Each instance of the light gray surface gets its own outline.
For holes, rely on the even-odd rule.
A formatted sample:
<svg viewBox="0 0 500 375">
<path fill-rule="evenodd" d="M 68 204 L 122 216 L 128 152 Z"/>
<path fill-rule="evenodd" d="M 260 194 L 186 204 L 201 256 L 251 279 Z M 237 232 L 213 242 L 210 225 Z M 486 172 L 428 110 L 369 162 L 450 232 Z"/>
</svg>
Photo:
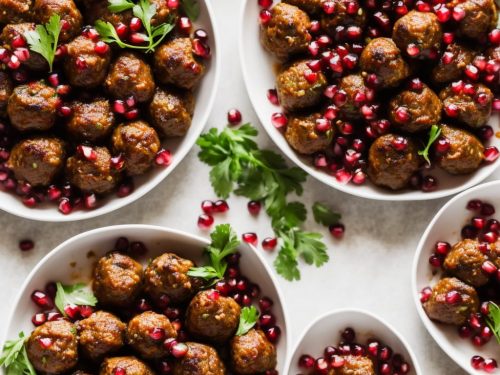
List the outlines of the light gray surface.
<svg viewBox="0 0 500 375">
<path fill-rule="evenodd" d="M 280 279 L 291 321 L 291 333 L 294 341 L 310 322 L 314 318 L 332 309 L 353 307 L 366 309 L 381 316 L 389 322 L 406 337 L 419 359 L 424 375 L 460 375 L 465 374 L 437 347 L 420 322 L 411 299 L 410 278 L 414 251 L 421 234 L 434 214 L 446 200 L 411 203 L 376 202 L 358 198 L 330 189 L 318 182 L 308 179 L 302 200 L 309 205 L 316 200 L 324 201 L 343 213 L 347 231 L 343 241 L 332 241 L 326 231 L 309 222 L 307 228 L 321 231 L 326 235 L 331 260 L 324 268 L 302 267 L 302 280 L 293 284 Z M 97 219 L 67 224 L 48 224 L 28 221 L 0 212 L 0 247 L 1 251 L 0 292 L 0 338 L 5 331 L 5 323 L 12 307 L 11 305 L 19 287 L 31 269 L 47 252 L 66 239 L 83 231 L 114 224 L 137 223 L 161 225 L 203 235 L 196 225 L 201 200 L 215 198 L 208 181 L 208 169 L 196 159 L 197 150 L 192 150 L 188 156 L 166 180 L 145 197 L 125 208 Z M 221 52 L 225 63 L 215 107 L 211 115 L 208 126 L 224 126 L 228 108 L 238 107 L 244 115 L 244 120 L 258 124 L 245 90 L 239 66 L 237 40 L 240 0 L 213 0 L 221 36 Z M 267 218 L 262 214 L 256 220 L 246 213 L 246 200 L 232 197 L 228 202 L 231 208 L 229 214 L 216 217 L 216 223 L 229 222 L 240 232 L 256 231 L 261 239 L 272 234 Z M 22 254 L 18 248 L 18 240 L 31 237 L 36 243 L 36 249 Z M 271 141 L 261 130 L 260 146 L 273 148 Z M 270 263 L 275 255 L 267 255 Z M 500 178 L 498 171 L 494 177 Z"/>
</svg>

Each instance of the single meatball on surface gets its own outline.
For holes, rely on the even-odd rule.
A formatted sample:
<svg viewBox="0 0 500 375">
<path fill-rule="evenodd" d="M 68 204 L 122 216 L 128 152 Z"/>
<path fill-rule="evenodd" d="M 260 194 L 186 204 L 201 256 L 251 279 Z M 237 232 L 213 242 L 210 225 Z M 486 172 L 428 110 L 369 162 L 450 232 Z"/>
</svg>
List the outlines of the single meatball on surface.
<svg viewBox="0 0 500 375">
<path fill-rule="evenodd" d="M 36 370 L 45 373 L 60 374 L 68 371 L 75 367 L 78 361 L 78 344 L 75 326 L 71 323 L 65 320 L 59 320 L 57 321 L 49 321 L 38 327 L 32 332 L 26 344 L 26 348 L 29 360 Z"/>
<path fill-rule="evenodd" d="M 412 56 L 408 51 L 408 46 L 413 45 L 417 46 L 420 52 L 419 56 L 421 56 L 423 51 L 435 50 L 439 50 L 443 34 L 440 23 L 436 15 L 431 12 L 421 12 L 412 10 L 395 22 L 393 30 L 392 39 L 400 50 L 409 55 Z"/>
<path fill-rule="evenodd" d="M 196 87 L 205 73 L 206 69 L 202 60 L 198 57 L 194 55 L 191 38 L 175 38 L 161 45 L 155 52 L 154 59 L 155 76 L 158 81 L 166 85 L 170 84 L 180 88 L 190 90 Z"/>
<path fill-rule="evenodd" d="M 479 300 L 475 289 L 471 286 L 453 277 L 451 278 L 443 278 L 433 287 L 431 297 L 427 302 L 423 303 L 423 307 L 430 319 L 443 323 L 453 325 L 461 325 L 466 322 L 471 313 L 476 313 L 479 309 Z M 458 293 L 458 297 L 454 296 Z"/>
<path fill-rule="evenodd" d="M 61 31 L 59 38 L 60 42 L 68 42 L 78 34 L 80 33 L 83 22 L 83 18 L 80 12 L 76 6 L 73 0 L 34 0 L 34 4 L 33 13 L 37 19 L 38 23 L 44 24 L 48 23 L 52 15 L 59 15 L 61 19 L 65 24 Z"/>
<path fill-rule="evenodd" d="M 64 167 L 65 161 L 65 146 L 63 141 L 57 138 L 39 137 L 24 139 L 14 146 L 10 154 L 7 165 L 13 172 L 17 180 L 27 182 L 33 186 L 47 186 L 51 184 L 56 176 L 61 172 Z"/>
<path fill-rule="evenodd" d="M 443 265 L 445 270 L 451 275 L 475 287 L 479 287 L 486 284 L 489 280 L 489 276 L 482 271 L 481 266 L 489 258 L 479 250 L 479 242 L 474 239 L 464 239 L 453 246 L 447 255 Z"/>
<path fill-rule="evenodd" d="M 285 134 L 285 138 L 292 148 L 301 154 L 312 154 L 325 149 L 330 145 L 334 134 L 333 127 L 331 131 L 323 132 L 316 131 L 316 121 L 323 117 L 318 113 L 302 116 L 296 115 L 290 116 L 289 119 Z"/>
<path fill-rule="evenodd" d="M 432 79 L 437 83 L 445 83 L 458 80 L 462 77 L 464 70 L 467 65 L 471 64 L 476 54 L 469 48 L 457 43 L 452 43 L 447 46 L 442 57 L 439 61 L 438 65 L 432 70 Z"/>
<path fill-rule="evenodd" d="M 111 134 L 115 119 L 109 100 L 102 98 L 96 98 L 90 101 L 83 101 L 77 100 L 71 103 L 72 114 L 66 125 L 66 130 L 72 138 L 78 141 L 88 141 L 94 143 L 102 141 Z"/>
<path fill-rule="evenodd" d="M 94 270 L 93 277 L 93 291 L 100 304 L 105 306 L 122 307 L 127 307 L 134 303 L 134 299 L 138 296 L 142 289 L 143 285 L 143 270 L 141 264 L 130 257 L 116 252 L 112 252 L 105 256 L 100 258 Z"/>
<path fill-rule="evenodd" d="M 423 84 L 422 89 L 415 90 L 411 89 L 405 90 L 396 95 L 390 102 L 388 107 L 389 119 L 394 126 L 399 129 L 406 132 L 413 133 L 424 131 L 441 120 L 442 104 L 438 96 L 427 85 Z"/>
<path fill-rule="evenodd" d="M 170 353 L 163 345 L 165 339 L 177 337 L 177 333 L 167 317 L 163 315 L 148 311 L 136 316 L 129 321 L 127 329 L 127 342 L 135 351 L 139 353 L 142 358 L 149 359 L 158 359 L 166 356 Z"/>
<path fill-rule="evenodd" d="M 498 17 L 495 2 L 494 0 L 454 0 L 447 6 L 452 7 L 458 6 L 465 11 L 465 15 L 458 23 L 458 27 L 459 31 L 463 36 L 474 39 L 479 39 L 485 35 L 496 26 Z"/>
<path fill-rule="evenodd" d="M 274 370 L 277 363 L 276 350 L 273 344 L 269 342 L 265 335 L 261 330 L 252 329 L 242 336 L 235 336 L 231 341 L 231 360 L 233 368 L 237 374 L 245 375 L 246 374 L 251 374 L 264 373 L 269 370 Z"/>
<path fill-rule="evenodd" d="M 407 187 L 412 175 L 419 169 L 420 163 L 417 146 L 411 138 L 402 137 L 394 134 L 387 134 L 380 137 L 374 141 L 369 150 L 368 163 L 368 175 L 371 181 L 376 185 L 386 187 L 395 190 L 402 189 Z"/>
<path fill-rule="evenodd" d="M 289 56 L 300 53 L 305 52 L 312 38 L 309 32 L 311 24 L 309 16 L 298 7 L 282 2 L 275 5 L 271 10 L 271 18 L 269 22 L 261 24 L 260 37 L 263 47 L 269 52 L 281 60 L 286 60 Z"/>
<path fill-rule="evenodd" d="M 138 55 L 128 52 L 123 52 L 112 64 L 104 84 L 108 92 L 115 98 L 123 99 L 132 96 L 140 103 L 149 101 L 154 96 L 155 84 L 150 66 Z"/>
<path fill-rule="evenodd" d="M 127 375 L 153 375 L 155 374 L 148 365 L 140 360 L 133 356 L 125 356 L 119 357 L 106 358 L 102 363 L 100 367 L 99 375 L 116 375 L 116 369 L 123 369 L 123 372 Z"/>
<path fill-rule="evenodd" d="M 17 86 L 8 100 L 7 110 L 11 124 L 17 129 L 21 131 L 30 131 L 34 130 L 45 131 L 50 129 L 56 121 L 57 115 L 58 98 L 55 89 L 47 85 L 43 81 L 39 81 Z"/>
<path fill-rule="evenodd" d="M 9 98 L 13 92 L 14 86 L 9 74 L 3 71 L 0 71 L 0 117 L 7 117 L 7 106 Z"/>
<path fill-rule="evenodd" d="M 343 0 L 334 0 L 334 11 L 331 15 L 324 12 L 321 13 L 321 26 L 331 37 L 337 37 L 338 33 L 336 29 L 339 26 L 357 26 L 363 28 L 366 23 L 366 13 L 357 1 Z M 349 3 L 355 4 L 358 8 L 355 12 L 349 12 L 348 9 Z"/>
<path fill-rule="evenodd" d="M 26 39 L 24 34 L 30 31 L 35 31 L 36 26 L 35 23 L 26 22 L 28 23 L 9 24 L 4 27 L 0 36 L 1 43 L 8 49 L 13 49 L 12 44 L 13 40 L 21 36 L 25 41 Z M 42 55 L 30 49 L 29 52 L 29 58 L 21 63 L 28 68 L 35 71 L 40 71 L 48 69 L 48 64 Z M 29 47 L 26 41 L 26 49 Z"/>
<path fill-rule="evenodd" d="M 360 108 L 366 101 L 356 101 L 357 96 L 361 94 L 365 96 L 371 90 L 365 86 L 364 78 L 359 74 L 352 74 L 347 76 L 346 76 L 341 79 L 338 87 L 339 91 L 343 91 L 346 95 L 346 102 L 339 108 L 342 118 L 349 120 L 357 120 L 363 118 Z"/>
<path fill-rule="evenodd" d="M 441 136 L 449 141 L 449 147 L 447 151 L 439 155 L 438 161 L 438 165 L 449 173 L 452 174 L 466 174 L 471 173 L 478 169 L 483 161 L 484 157 L 484 146 L 478 138 L 472 134 L 464 130 L 446 125 L 441 125 Z"/>
<path fill-rule="evenodd" d="M 87 318 L 78 322 L 77 327 L 79 339 L 80 350 L 85 356 L 93 361 L 97 361 L 117 351 L 122 348 L 125 342 L 126 325 L 118 318 L 113 314 L 103 311 L 97 311 Z"/>
<path fill-rule="evenodd" d="M 33 0 L 0 0 L 0 24 L 18 23 L 32 20 L 32 12 L 31 12 Z"/>
<path fill-rule="evenodd" d="M 216 343 L 223 343 L 230 339 L 235 333 L 238 327 L 241 308 L 233 298 L 221 296 L 217 290 L 207 290 L 198 293 L 191 301 L 187 309 L 186 316 L 186 326 L 189 332 L 196 337 L 205 340 Z"/>
<path fill-rule="evenodd" d="M 394 87 L 398 85 L 410 75 L 410 69 L 408 65 L 401 56 L 401 52 L 394 42 L 389 38 L 377 38 L 370 41 L 361 53 L 360 60 L 360 66 L 362 70 L 376 75 L 378 79 L 380 88 L 385 88 Z"/>
<path fill-rule="evenodd" d="M 191 125 L 194 108 L 194 98 L 191 92 L 172 89 L 157 88 L 152 101 L 149 106 L 149 113 L 152 125 L 163 135 L 167 137 L 180 137 L 185 135 L 188 131 Z"/>
<path fill-rule="evenodd" d="M 310 14 L 318 14 L 323 11 L 323 4 L 324 0 L 284 0 L 282 2 L 298 7 L 306 12 Z"/>
<path fill-rule="evenodd" d="M 173 368 L 173 375 L 226 375 L 226 370 L 223 362 L 220 358 L 215 349 L 209 346 L 192 342 L 187 342 L 188 351 L 186 355 L 174 363 Z"/>
<path fill-rule="evenodd" d="M 345 361 L 344 365 L 336 370 L 337 371 L 332 374 L 337 375 L 374 375 L 376 374 L 373 361 L 369 357 L 364 356 L 347 355 L 343 357 Z"/>
</svg>

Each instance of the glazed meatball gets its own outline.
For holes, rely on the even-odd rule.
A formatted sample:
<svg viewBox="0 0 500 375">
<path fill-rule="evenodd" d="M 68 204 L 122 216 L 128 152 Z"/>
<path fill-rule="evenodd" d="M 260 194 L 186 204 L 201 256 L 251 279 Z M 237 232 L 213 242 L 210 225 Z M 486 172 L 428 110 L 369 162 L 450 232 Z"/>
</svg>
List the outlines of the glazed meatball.
<svg viewBox="0 0 500 375">
<path fill-rule="evenodd" d="M 192 42 L 190 38 L 174 38 L 156 49 L 154 57 L 154 63 L 156 79 L 163 84 L 171 84 L 180 88 L 189 90 L 196 87 L 205 73 L 205 66 L 201 59 L 194 55 L 192 49 Z"/>
<path fill-rule="evenodd" d="M 463 36 L 474 39 L 479 39 L 485 35 L 496 26 L 498 16 L 494 0 L 455 0 L 449 3 L 450 7 L 458 6 L 465 11 L 465 15 L 458 23 L 458 27 L 459 31 Z"/>
<path fill-rule="evenodd" d="M 394 25 L 392 38 L 399 49 L 404 52 L 407 52 L 408 46 L 413 45 L 417 46 L 420 52 L 418 56 L 422 56 L 423 52 L 431 50 L 437 51 L 440 47 L 443 33 L 442 32 L 441 25 L 436 15 L 431 12 L 421 12 L 413 10 L 397 20 Z"/>
<path fill-rule="evenodd" d="M 305 52 L 312 38 L 308 31 L 311 25 L 310 20 L 308 15 L 298 7 L 283 2 L 275 5 L 271 10 L 271 18 L 269 22 L 261 25 L 260 36 L 262 45 L 266 50 L 274 55 L 281 60 L 286 60 L 289 56 L 300 53 Z"/>
<path fill-rule="evenodd" d="M 231 362 L 236 373 L 242 375 L 249 374 L 264 373 L 269 370 L 274 370 L 277 363 L 276 350 L 273 344 L 269 342 L 265 335 L 261 330 L 252 329 L 242 336 L 235 336 L 231 341 Z"/>
<path fill-rule="evenodd" d="M 172 303 L 183 303 L 190 299 L 201 285 L 200 280 L 187 275 L 187 272 L 196 265 L 190 260 L 181 258 L 175 254 L 169 253 L 164 253 L 152 261 L 145 270 L 145 292 L 157 302 L 164 294 L 168 297 Z"/>
<path fill-rule="evenodd" d="M 103 311 L 97 311 L 87 318 L 77 323 L 77 328 L 79 335 L 79 343 L 81 351 L 85 356 L 93 361 L 97 361 L 117 351 L 123 347 L 125 341 L 126 325 L 118 318 L 113 314 Z"/>
<path fill-rule="evenodd" d="M 323 11 L 323 4 L 324 0 L 284 0 L 282 2 L 298 7 L 308 13 L 313 14 L 318 14 Z"/>
<path fill-rule="evenodd" d="M 300 116 L 302 115 L 296 115 L 290 116 L 285 134 L 285 138 L 292 148 L 301 154 L 312 154 L 325 149 L 330 145 L 333 137 L 333 130 L 325 132 L 318 132 L 316 129 L 316 121 L 323 117 L 318 113 L 313 113 L 315 114 Z"/>
<path fill-rule="evenodd" d="M 432 70 L 432 79 L 437 83 L 447 83 L 453 81 L 459 80 L 462 76 L 464 70 L 467 65 L 471 64 L 476 54 L 469 48 L 457 43 L 452 43 L 447 46 L 445 51 L 437 66 Z"/>
<path fill-rule="evenodd" d="M 448 273 L 473 286 L 478 287 L 486 284 L 489 280 L 489 276 L 482 271 L 481 266 L 489 258 L 479 250 L 479 242 L 474 239 L 464 239 L 453 246 L 447 255 L 443 264 L 444 268 Z"/>
<path fill-rule="evenodd" d="M 62 21 L 67 24 L 62 29 L 59 38 L 60 42 L 68 42 L 77 35 L 81 31 L 83 20 L 82 16 L 75 4 L 73 0 L 34 0 L 34 5 L 33 12 L 39 23 L 45 24 L 48 23 L 52 15 L 59 15 Z"/>
<path fill-rule="evenodd" d="M 439 95 L 443 103 L 445 111 L 450 117 L 455 118 L 460 122 L 473 128 L 477 128 L 486 124 L 490 118 L 494 96 L 490 89 L 484 85 L 480 84 L 474 84 L 474 94 L 466 93 L 464 89 L 460 92 L 455 92 L 451 85 L 441 91 Z M 453 116 L 451 113 L 450 108 L 453 112 Z"/>
<path fill-rule="evenodd" d="M 0 39 L 4 47 L 8 49 L 13 49 L 12 44 L 13 40 L 21 35 L 25 39 L 24 34 L 30 31 L 34 31 L 36 26 L 34 23 L 28 23 L 10 24 L 6 25 L 3 29 L 0 35 Z M 29 52 L 29 58 L 21 63 L 28 68 L 35 71 L 40 71 L 48 69 L 48 65 L 46 61 L 43 56 L 36 52 L 30 49 Z M 26 41 L 26 48 L 28 48 L 28 45 Z"/>
<path fill-rule="evenodd" d="M 461 129 L 445 125 L 441 125 L 441 136 L 449 141 L 449 147 L 447 151 L 439 155 L 438 162 L 439 166 L 451 174 L 466 174 L 471 173 L 479 168 L 484 158 L 484 147 L 481 142 L 477 137 L 466 131 Z"/>
<path fill-rule="evenodd" d="M 100 304 L 105 306 L 122 307 L 127 307 L 131 305 L 142 290 L 143 284 L 143 270 L 141 264 L 130 257 L 113 251 L 112 253 L 100 258 L 94 270 L 93 277 L 93 291 Z"/>
<path fill-rule="evenodd" d="M 72 113 L 70 118 L 66 125 L 66 130 L 72 138 L 78 141 L 86 141 L 94 143 L 100 142 L 110 135 L 114 125 L 115 117 L 108 99 L 102 98 L 97 98 L 90 101 L 74 101 L 71 105 Z"/>
<path fill-rule="evenodd" d="M 302 60 L 294 63 L 279 73 L 276 79 L 276 87 L 280 103 L 285 110 L 290 111 L 295 111 L 312 107 L 319 104 L 323 96 L 323 92 L 327 85 L 326 77 L 320 72 L 317 73 L 317 78 L 315 82 L 310 82 L 305 78 L 304 73 L 309 69 L 307 60 Z"/>
<path fill-rule="evenodd" d="M 18 23 L 28 21 L 33 17 L 31 12 L 33 0 L 0 0 L 0 24 Z"/>
<path fill-rule="evenodd" d="M 215 349 L 209 346 L 192 342 L 187 342 L 188 351 L 186 355 L 174 363 L 173 370 L 173 375 L 226 375 L 226 370 L 223 362 L 219 357 Z"/>
<path fill-rule="evenodd" d="M 346 102 L 340 108 L 340 113 L 343 118 L 349 120 L 357 120 L 363 118 L 360 108 L 364 103 L 365 105 L 365 100 L 356 102 L 356 97 L 360 94 L 364 95 L 366 98 L 366 94 L 371 90 L 365 86 L 364 78 L 359 74 L 352 74 L 347 76 L 346 76 L 341 79 L 338 87 L 339 91 L 343 91 L 346 95 Z"/>
<path fill-rule="evenodd" d="M 43 131 L 48 130 L 54 125 L 57 117 L 57 112 L 58 98 L 55 89 L 47 85 L 41 81 L 37 81 L 28 84 L 16 86 L 8 101 L 7 110 L 11 124 L 20 131 L 37 130 Z"/>
<path fill-rule="evenodd" d="M 103 194 L 113 190 L 117 183 L 120 177 L 119 173 L 111 165 L 111 155 L 109 151 L 106 147 L 94 147 L 95 158 L 89 159 L 78 153 L 68 159 L 66 165 L 66 176 L 70 182 L 84 192 Z"/>
<path fill-rule="evenodd" d="M 240 307 L 233 298 L 221 296 L 217 290 L 207 290 L 198 293 L 191 301 L 187 309 L 186 316 L 186 327 L 191 334 L 201 339 L 216 343 L 223 343 L 230 339 L 235 333 L 239 324 L 240 312 Z"/>
<path fill-rule="evenodd" d="M 112 138 L 113 150 L 117 153 L 121 153 L 125 159 L 124 167 L 128 175 L 139 175 L 144 173 L 151 168 L 156 155 L 161 146 L 159 138 L 155 130 L 142 120 L 134 122 L 120 125 L 114 130 Z"/>
<path fill-rule="evenodd" d="M 396 95 L 390 102 L 388 108 L 389 114 L 389 118 L 392 124 L 399 129 L 406 132 L 414 133 L 426 130 L 433 125 L 438 123 L 441 119 L 442 104 L 439 98 L 427 85 L 423 84 L 422 89 L 411 89 L 405 90 Z"/>
<path fill-rule="evenodd" d="M 417 146 L 411 138 L 402 137 L 394 134 L 387 134 L 376 139 L 370 147 L 368 161 L 368 175 L 371 181 L 376 185 L 386 187 L 395 190 L 402 189 L 408 186 L 411 176 L 419 169 L 420 163 Z M 406 147 L 399 146 L 406 143 Z"/>
<path fill-rule="evenodd" d="M 127 342 L 133 349 L 139 353 L 142 358 L 149 359 L 157 359 L 169 355 L 168 350 L 164 347 L 163 343 L 165 339 L 177 337 L 177 333 L 167 317 L 163 315 L 148 311 L 136 316 L 129 321 L 127 329 Z M 158 338 L 153 334 L 158 330 Z"/>
<path fill-rule="evenodd" d="M 123 52 L 113 63 L 104 84 L 109 93 L 116 98 L 123 99 L 132 96 L 140 103 L 149 101 L 153 96 L 155 88 L 155 84 L 150 66 L 138 55 L 128 52 Z"/>
<path fill-rule="evenodd" d="M 360 65 L 361 69 L 369 73 L 374 73 L 377 77 L 379 82 L 378 84 L 380 88 L 385 88 L 394 87 L 398 85 L 410 75 L 410 68 L 403 58 L 400 51 L 393 41 L 389 38 L 377 38 L 370 41 L 361 53 L 360 60 Z"/>
<path fill-rule="evenodd" d="M 100 368 L 99 375 L 115 375 L 115 369 L 119 368 L 123 370 L 126 375 L 153 375 L 155 374 L 146 363 L 143 362 L 133 356 L 125 356 L 119 357 L 106 358 L 102 363 Z"/>
<path fill-rule="evenodd" d="M 8 100 L 11 95 L 13 91 L 14 86 L 12 81 L 10 77 L 6 72 L 0 71 L 0 117 L 7 117 L 7 108 Z"/>
<path fill-rule="evenodd" d="M 366 13 L 362 7 L 360 7 L 358 1 L 346 0 L 334 0 L 334 12 L 331 14 L 327 14 L 326 12 L 322 12 L 321 17 L 321 26 L 331 37 L 338 37 L 337 26 L 357 26 L 363 28 L 366 23 Z M 350 13 L 347 8 L 350 3 L 357 4 L 358 10 Z"/>
<path fill-rule="evenodd" d="M 343 357 L 346 363 L 341 367 L 336 370 L 338 371 L 333 374 L 337 375 L 374 375 L 376 374 L 373 363 L 371 359 L 365 356 L 348 355 Z"/>
<path fill-rule="evenodd" d="M 52 183 L 55 177 L 62 171 L 65 161 L 65 149 L 63 141 L 56 138 L 36 137 L 23 140 L 14 146 L 11 152 L 7 165 L 13 172 L 17 180 L 27 182 L 33 186 L 47 186 Z"/>
<path fill-rule="evenodd" d="M 44 373 L 60 374 L 70 370 L 75 367 L 78 361 L 78 345 L 76 332 L 73 324 L 65 320 L 60 320 L 56 321 L 49 321 L 38 327 L 32 332 L 27 342 L 26 347 L 28 357 L 31 363 L 36 370 Z"/>
<path fill-rule="evenodd" d="M 167 89 L 157 88 L 152 101 L 149 106 L 149 113 L 152 124 L 160 133 L 167 137 L 180 137 L 185 135 L 188 131 L 191 125 L 192 117 L 194 109 L 194 98 L 191 92 L 187 91 L 181 91 L 173 89 Z"/>
</svg>

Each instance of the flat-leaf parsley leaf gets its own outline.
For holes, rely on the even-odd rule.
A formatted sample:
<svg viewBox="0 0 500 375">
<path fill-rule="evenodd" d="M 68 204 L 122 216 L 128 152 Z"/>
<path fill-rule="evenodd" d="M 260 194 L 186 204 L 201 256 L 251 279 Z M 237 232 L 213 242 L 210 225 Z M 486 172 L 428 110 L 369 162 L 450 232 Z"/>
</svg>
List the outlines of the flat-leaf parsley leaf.
<svg viewBox="0 0 500 375">
<path fill-rule="evenodd" d="M 24 332 L 20 332 L 18 338 L 19 339 L 9 340 L 5 343 L 0 360 L 0 366 L 3 366 L 6 370 L 6 375 L 36 375 L 36 371 L 29 360 L 25 345 L 26 338 Z"/>
<path fill-rule="evenodd" d="M 42 55 L 49 65 L 49 71 L 52 72 L 53 68 L 53 64 L 58 44 L 59 37 L 61 30 L 60 20 L 61 21 L 60 15 L 56 14 L 51 16 L 48 23 L 44 25 L 37 25 L 35 30 L 31 30 L 24 33 L 24 36 L 31 50 Z"/>
<path fill-rule="evenodd" d="M 89 306 L 94 306 L 97 304 L 97 300 L 95 296 L 87 289 L 85 284 L 81 283 L 76 284 L 72 285 L 64 285 L 58 282 L 56 283 L 57 289 L 55 300 L 55 304 L 59 311 L 65 315 L 66 314 L 64 310 L 66 306 L 70 305 Z"/>
<path fill-rule="evenodd" d="M 248 307 L 243 307 L 241 310 L 239 325 L 235 336 L 240 336 L 244 335 L 254 327 L 257 322 L 259 315 L 258 310 L 253 306 Z"/>
<path fill-rule="evenodd" d="M 431 162 L 429 158 L 429 152 L 432 145 L 439 137 L 441 133 L 441 129 L 436 125 L 432 125 L 432 126 L 429 133 L 429 138 L 426 147 L 423 149 L 418 151 L 418 154 L 424 158 L 430 166 Z"/>
</svg>

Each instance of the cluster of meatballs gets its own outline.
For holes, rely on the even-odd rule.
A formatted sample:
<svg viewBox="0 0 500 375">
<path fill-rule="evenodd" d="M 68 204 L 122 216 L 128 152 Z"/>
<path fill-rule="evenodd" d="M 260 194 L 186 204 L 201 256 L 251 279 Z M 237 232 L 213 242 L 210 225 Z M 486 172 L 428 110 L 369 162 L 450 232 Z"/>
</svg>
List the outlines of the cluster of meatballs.
<svg viewBox="0 0 500 375">
<path fill-rule="evenodd" d="M 1 134 L 4 163 L 0 165 L 1 171 L 6 172 L 31 196 L 31 192 L 38 202 L 46 192 L 69 185 L 84 195 L 102 195 L 115 190 L 120 183 L 148 171 L 162 152 L 161 138 L 183 137 L 190 128 L 194 107 L 193 89 L 197 87 L 206 70 L 205 56 L 196 53 L 199 40 L 189 36 L 189 30 L 177 26 L 154 53 L 146 54 L 104 43 L 92 26 L 98 20 L 109 22 L 122 34 L 138 23 L 131 10 L 115 13 L 109 11 L 107 0 L 0 0 L 0 55 L 8 61 L 0 72 L 0 116 L 5 124 L 0 129 Z M 52 15 L 61 16 L 61 32 L 53 75 L 49 73 L 48 63 L 39 53 L 30 50 L 25 37 L 25 32 L 34 30 L 37 24 L 46 24 Z M 176 1 L 172 6 L 168 0 L 150 0 L 156 7 L 156 13 L 150 22 L 154 25 L 177 21 L 181 15 Z M 9 177 L 4 173 L 3 182 Z M 12 61 L 21 63 L 13 66 Z"/>
<path fill-rule="evenodd" d="M 439 167 L 452 175 L 470 174 L 484 163 L 495 160 L 499 152 L 493 147 L 486 149 L 483 143 L 493 135 L 493 130 L 487 125 L 499 87 L 500 53 L 500 30 L 496 29 L 497 11 L 494 0 L 469 0 L 444 2 L 372 0 L 284 0 L 269 8 L 264 8 L 260 14 L 262 46 L 283 64 L 276 78 L 276 89 L 270 91 L 286 113 L 286 128 L 284 135 L 290 146 L 300 154 L 313 155 L 316 167 L 325 167 L 340 180 L 361 184 L 368 177 L 375 185 L 394 190 L 404 189 L 411 186 L 422 188 L 424 160 L 418 153 L 427 144 L 431 127 L 437 125 L 442 133 L 431 149 L 430 156 Z M 283 114 L 275 114 L 275 126 L 283 128 Z"/>
<path fill-rule="evenodd" d="M 152 375 L 156 373 L 178 375 L 273 374 L 277 361 L 275 347 L 257 327 L 240 336 L 235 336 L 240 320 L 241 307 L 233 298 L 225 296 L 214 289 L 206 289 L 204 280 L 189 276 L 186 272 L 193 267 L 194 263 L 173 253 L 165 253 L 153 259 L 144 270 L 141 264 L 128 255 L 114 251 L 99 259 L 93 273 L 93 290 L 98 302 L 98 309 L 88 317 L 74 323 L 65 319 L 49 321 L 37 327 L 28 339 L 26 347 L 29 359 L 36 370 L 42 373 L 85 375 L 91 374 L 110 375 Z M 145 295 L 155 307 L 134 308 L 139 298 Z M 182 311 L 174 320 L 172 313 Z"/>
</svg>

